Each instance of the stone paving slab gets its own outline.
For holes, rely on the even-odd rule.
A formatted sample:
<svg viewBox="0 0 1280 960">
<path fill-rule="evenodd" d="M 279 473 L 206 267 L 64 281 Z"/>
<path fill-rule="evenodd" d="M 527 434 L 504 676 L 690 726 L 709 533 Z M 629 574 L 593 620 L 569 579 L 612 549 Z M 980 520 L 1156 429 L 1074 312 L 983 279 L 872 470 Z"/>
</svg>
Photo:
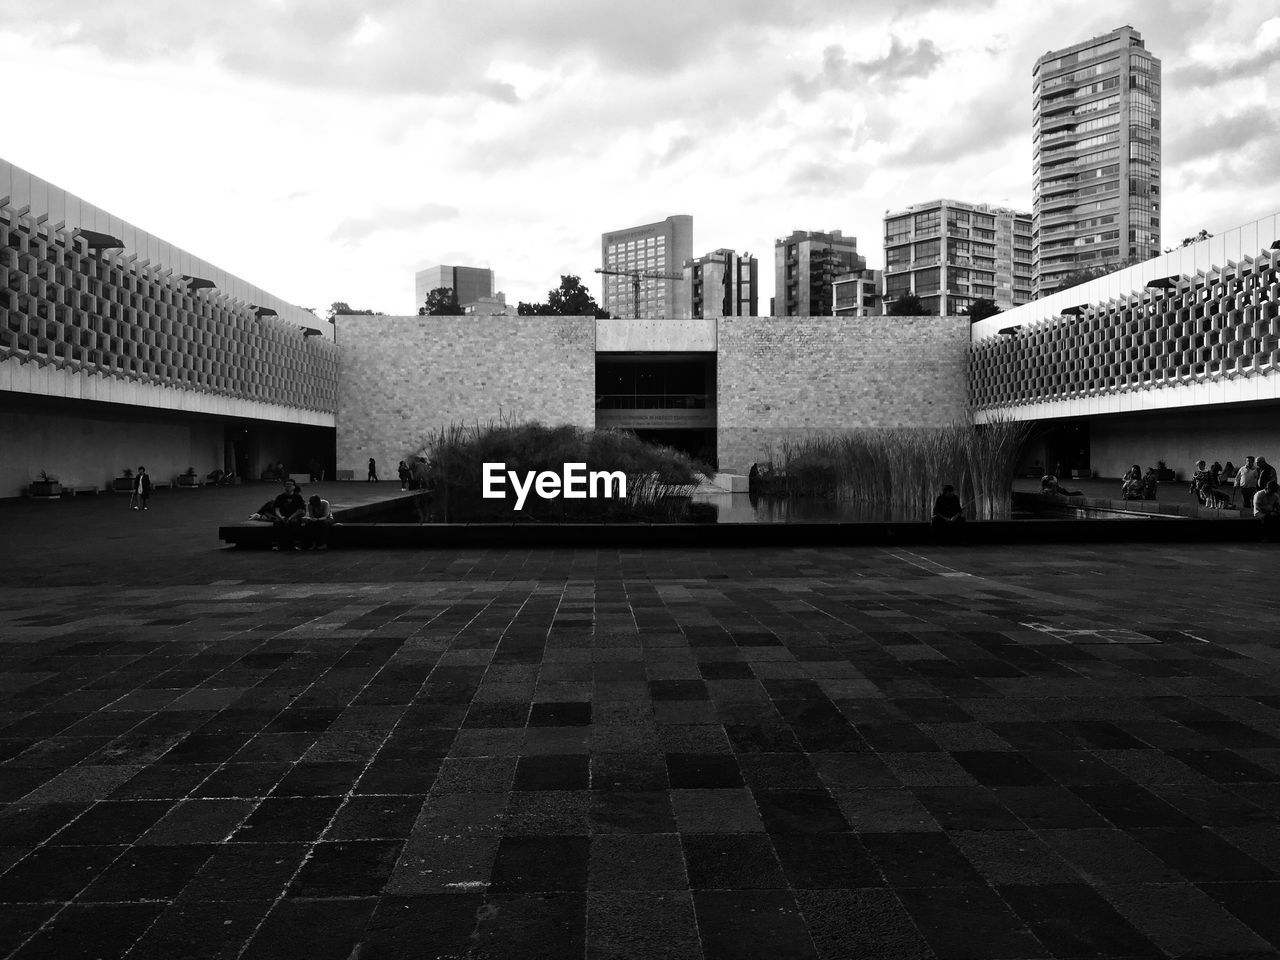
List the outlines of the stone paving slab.
<svg viewBox="0 0 1280 960">
<path fill-rule="evenodd" d="M 259 489 L 162 492 L 143 516 L 104 496 L 57 504 L 0 504 L 0 563 L 0 957 L 543 957 L 836 958 L 1260 957 L 1280 954 L 1280 606 L 1254 573 L 1275 565 L 1269 545 L 733 550 L 439 550 L 268 555 L 220 549 L 209 531 L 264 499 Z"/>
</svg>

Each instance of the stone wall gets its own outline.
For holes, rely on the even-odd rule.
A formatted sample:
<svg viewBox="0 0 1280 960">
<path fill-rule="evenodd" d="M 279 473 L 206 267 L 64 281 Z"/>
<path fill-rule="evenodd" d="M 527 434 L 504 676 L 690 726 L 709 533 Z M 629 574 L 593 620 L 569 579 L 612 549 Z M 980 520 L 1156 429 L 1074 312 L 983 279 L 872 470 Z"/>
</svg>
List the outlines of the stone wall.
<svg viewBox="0 0 1280 960">
<path fill-rule="evenodd" d="M 338 319 L 339 393 L 337 424 L 337 469 L 353 470 L 363 479 L 368 458 L 378 460 L 380 478 L 394 479 L 397 461 L 418 450 L 433 430 L 451 423 L 483 424 L 503 418 L 594 427 L 595 415 L 595 319 L 582 317 L 501 317 L 342 316 Z"/>
<path fill-rule="evenodd" d="M 955 317 L 873 317 L 867 318 L 736 317 L 719 319 L 717 392 L 718 446 L 720 470 L 745 473 L 753 462 L 769 461 L 782 440 L 813 434 L 833 434 L 857 427 L 931 426 L 967 418 L 969 320 Z"/>
</svg>

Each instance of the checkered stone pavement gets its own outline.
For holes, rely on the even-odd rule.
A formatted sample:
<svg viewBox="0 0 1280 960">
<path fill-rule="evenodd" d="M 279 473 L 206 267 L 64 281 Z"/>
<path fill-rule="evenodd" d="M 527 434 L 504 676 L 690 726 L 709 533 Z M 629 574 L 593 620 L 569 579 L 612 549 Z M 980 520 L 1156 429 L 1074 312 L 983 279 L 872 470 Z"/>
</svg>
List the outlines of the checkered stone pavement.
<svg viewBox="0 0 1280 960">
<path fill-rule="evenodd" d="M 60 576 L 0 589 L 0 956 L 176 958 L 873 958 L 1265 957 L 1280 950 L 1280 607 L 1267 590 L 1239 587 L 1234 572 L 1275 563 L 1266 545 L 1204 547 L 959 547 L 910 550 L 345 552 L 276 556 L 164 540 L 113 565 L 111 541 L 58 554 L 59 526 L 43 523 Z"/>
</svg>

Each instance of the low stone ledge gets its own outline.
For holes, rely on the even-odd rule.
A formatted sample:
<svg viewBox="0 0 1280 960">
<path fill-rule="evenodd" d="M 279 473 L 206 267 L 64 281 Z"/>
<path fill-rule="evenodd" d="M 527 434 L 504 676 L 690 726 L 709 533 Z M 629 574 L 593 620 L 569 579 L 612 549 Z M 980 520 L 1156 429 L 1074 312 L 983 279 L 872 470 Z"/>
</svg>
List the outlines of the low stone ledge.
<svg viewBox="0 0 1280 960">
<path fill-rule="evenodd" d="M 532 549 L 638 547 L 727 548 L 947 545 L 980 546 L 1001 544 L 1144 542 L 1249 542 L 1259 539 L 1257 524 L 1217 519 L 1153 517 L 1139 520 L 1036 519 L 969 522 L 963 528 L 939 533 L 928 523 L 667 524 L 431 524 L 339 523 L 330 530 L 329 544 L 336 548 L 438 548 L 459 549 L 501 547 Z M 238 547 L 263 548 L 270 546 L 272 527 L 264 523 L 243 523 L 219 527 L 219 539 Z"/>
</svg>

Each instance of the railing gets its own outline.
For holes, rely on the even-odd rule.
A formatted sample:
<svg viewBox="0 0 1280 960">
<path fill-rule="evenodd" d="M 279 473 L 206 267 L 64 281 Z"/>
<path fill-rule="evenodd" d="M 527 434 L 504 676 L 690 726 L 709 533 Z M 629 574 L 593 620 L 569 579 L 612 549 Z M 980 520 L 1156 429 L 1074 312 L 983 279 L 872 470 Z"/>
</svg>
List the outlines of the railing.
<svg viewBox="0 0 1280 960">
<path fill-rule="evenodd" d="M 710 394 L 698 394 L 664 393 L 652 394 L 627 393 L 623 394 L 596 394 L 596 409 L 705 409 L 709 406 L 714 406 L 714 402 L 709 403 Z"/>
</svg>

